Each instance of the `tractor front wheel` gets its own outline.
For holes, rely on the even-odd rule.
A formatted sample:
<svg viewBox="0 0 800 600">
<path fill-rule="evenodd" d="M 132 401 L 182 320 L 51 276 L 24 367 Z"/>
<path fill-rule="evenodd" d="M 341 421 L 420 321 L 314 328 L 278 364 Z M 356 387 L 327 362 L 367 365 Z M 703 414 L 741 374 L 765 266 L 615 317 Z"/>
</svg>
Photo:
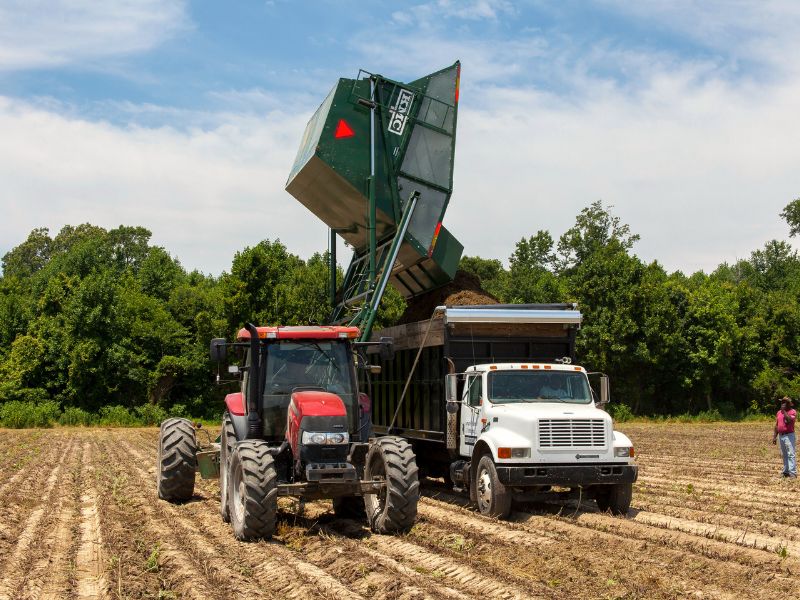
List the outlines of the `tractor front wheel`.
<svg viewBox="0 0 800 600">
<path fill-rule="evenodd" d="M 236 441 L 236 437 L 235 432 L 231 418 L 227 410 L 223 415 L 220 439 L 220 513 L 224 522 L 230 522 L 229 493 L 228 489 L 229 473 L 229 466 L 233 448 Z"/>
<path fill-rule="evenodd" d="M 380 493 L 364 495 L 364 502 L 367 516 L 373 531 L 382 534 L 408 531 L 413 525 L 416 519 L 419 494 L 418 470 L 415 455 L 410 444 L 402 438 L 391 436 L 378 438 L 372 443 L 366 457 L 365 481 L 384 481 L 385 486 Z"/>
<path fill-rule="evenodd" d="M 160 428 L 157 464 L 157 489 L 159 498 L 172 502 L 184 502 L 190 499 L 193 494 L 195 479 L 197 446 L 194 426 L 189 420 L 180 418 L 173 418 L 163 421 Z"/>
<path fill-rule="evenodd" d="M 235 538 L 244 541 L 271 538 L 276 528 L 277 508 L 277 475 L 273 458 L 269 451 L 269 445 L 264 440 L 245 440 L 234 445 L 229 466 L 228 481 L 230 518 Z"/>
</svg>

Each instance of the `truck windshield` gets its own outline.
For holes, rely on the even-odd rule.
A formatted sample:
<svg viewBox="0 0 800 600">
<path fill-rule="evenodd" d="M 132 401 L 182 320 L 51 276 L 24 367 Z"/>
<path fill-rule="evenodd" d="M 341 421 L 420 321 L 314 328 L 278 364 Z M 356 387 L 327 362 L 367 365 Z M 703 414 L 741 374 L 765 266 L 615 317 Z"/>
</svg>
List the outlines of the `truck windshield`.
<svg viewBox="0 0 800 600">
<path fill-rule="evenodd" d="M 563 371 L 515 371 L 494 371 L 489 373 L 488 384 L 488 399 L 494 403 L 547 402 L 557 402 L 587 404 L 593 401 L 587 379 L 583 373 Z"/>
<path fill-rule="evenodd" d="M 335 340 L 294 340 L 277 342 L 267 346 L 266 375 L 265 395 L 289 394 L 297 387 L 315 387 L 338 395 L 353 394 L 353 383 L 351 375 L 351 360 L 348 354 L 346 343 Z"/>
</svg>

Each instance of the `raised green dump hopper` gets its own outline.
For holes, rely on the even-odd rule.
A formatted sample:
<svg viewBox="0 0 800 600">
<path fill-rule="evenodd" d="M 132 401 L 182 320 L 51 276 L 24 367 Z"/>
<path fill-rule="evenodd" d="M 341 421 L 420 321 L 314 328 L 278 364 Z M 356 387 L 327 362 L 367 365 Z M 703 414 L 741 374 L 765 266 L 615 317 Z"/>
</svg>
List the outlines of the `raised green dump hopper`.
<svg viewBox="0 0 800 600">
<path fill-rule="evenodd" d="M 377 280 L 385 268 L 391 269 L 389 282 L 408 298 L 449 282 L 455 274 L 463 247 L 441 223 L 451 195 L 457 115 L 460 63 L 451 66 L 410 83 L 401 83 L 361 71 L 357 79 L 340 79 L 309 122 L 286 186 L 288 191 L 354 248 L 354 256 L 339 295 L 340 306 L 334 313 L 334 320 L 344 320 L 344 315 L 375 291 Z M 395 252 L 390 251 L 392 242 L 405 225 L 402 218 L 412 196 L 416 197 L 405 232 Z M 374 218 L 375 222 L 373 272 L 369 272 L 371 238 L 369 226 L 371 196 L 375 205 Z"/>
</svg>

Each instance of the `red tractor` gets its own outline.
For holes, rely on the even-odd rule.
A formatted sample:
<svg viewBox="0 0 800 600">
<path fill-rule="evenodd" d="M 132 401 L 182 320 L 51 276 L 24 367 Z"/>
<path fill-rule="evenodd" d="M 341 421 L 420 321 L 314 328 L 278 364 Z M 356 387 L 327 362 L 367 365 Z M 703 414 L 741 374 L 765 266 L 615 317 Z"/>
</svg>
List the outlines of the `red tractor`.
<svg viewBox="0 0 800 600">
<path fill-rule="evenodd" d="M 212 360 L 225 361 L 229 345 L 241 350 L 242 365 L 228 369 L 241 377 L 241 391 L 226 395 L 219 442 L 199 451 L 194 427 L 186 419 L 170 419 L 161 424 L 158 457 L 158 493 L 160 498 L 178 503 L 192 498 L 196 469 L 205 477 L 220 476 L 220 509 L 223 520 L 231 522 L 235 536 L 242 541 L 271 537 L 275 530 L 278 496 L 290 496 L 305 500 L 331 498 L 336 516 L 366 519 L 373 532 L 384 533 L 407 531 L 415 522 L 419 492 L 418 471 L 414 453 L 408 442 L 396 436 L 371 437 L 370 400 L 358 389 L 357 369 L 376 370 L 367 364 L 363 347 L 378 344 L 384 358 L 392 353 L 391 339 L 375 342 L 357 342 L 359 328 L 337 326 L 259 327 L 249 324 L 238 332 L 238 341 L 230 344 L 223 339 L 211 340 Z"/>
</svg>

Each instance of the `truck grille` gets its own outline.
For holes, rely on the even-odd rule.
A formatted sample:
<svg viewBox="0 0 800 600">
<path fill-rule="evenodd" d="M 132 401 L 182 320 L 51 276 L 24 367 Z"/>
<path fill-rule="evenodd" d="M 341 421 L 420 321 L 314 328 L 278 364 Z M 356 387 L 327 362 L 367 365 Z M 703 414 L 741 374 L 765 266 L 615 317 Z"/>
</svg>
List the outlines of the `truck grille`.
<svg viewBox="0 0 800 600">
<path fill-rule="evenodd" d="M 604 419 L 540 419 L 539 423 L 539 445 L 543 448 L 589 448 L 606 446 L 606 431 Z"/>
</svg>

